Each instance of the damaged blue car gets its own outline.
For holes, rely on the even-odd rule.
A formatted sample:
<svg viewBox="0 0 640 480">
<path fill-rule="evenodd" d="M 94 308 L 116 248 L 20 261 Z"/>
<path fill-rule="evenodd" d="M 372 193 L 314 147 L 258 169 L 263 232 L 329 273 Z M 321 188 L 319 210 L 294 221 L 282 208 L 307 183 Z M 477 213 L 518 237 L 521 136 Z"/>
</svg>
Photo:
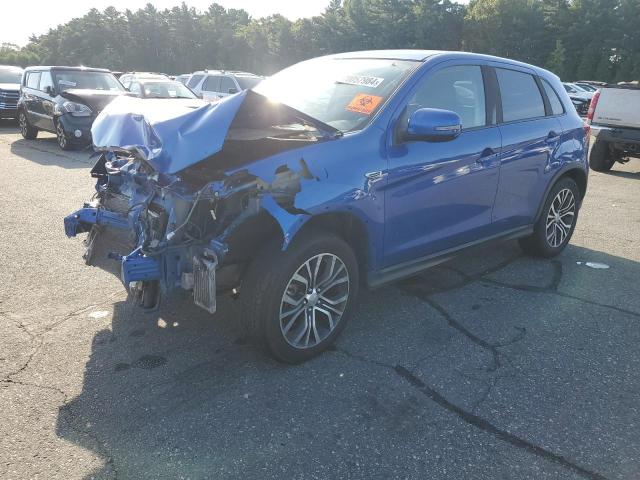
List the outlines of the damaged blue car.
<svg viewBox="0 0 640 480">
<path fill-rule="evenodd" d="M 87 232 L 85 260 L 91 265 L 115 264 L 125 286 L 145 308 L 155 308 L 163 297 L 179 290 L 191 291 L 195 303 L 213 314 L 218 294 L 234 293 L 243 304 L 243 323 L 253 338 L 283 362 L 301 363 L 326 349 L 340 333 L 355 308 L 359 286 L 378 287 L 444 261 L 463 249 L 491 240 L 517 238 L 525 252 L 546 257 L 559 254 L 571 239 L 587 184 L 587 132 L 557 77 L 543 69 L 505 59 L 459 52 L 392 50 L 334 55 L 302 62 L 273 75 L 253 88 L 208 105 L 119 97 L 103 110 L 91 129 L 97 160 L 90 174 L 97 180 L 95 198 L 63 220 L 68 237 Z"/>
</svg>

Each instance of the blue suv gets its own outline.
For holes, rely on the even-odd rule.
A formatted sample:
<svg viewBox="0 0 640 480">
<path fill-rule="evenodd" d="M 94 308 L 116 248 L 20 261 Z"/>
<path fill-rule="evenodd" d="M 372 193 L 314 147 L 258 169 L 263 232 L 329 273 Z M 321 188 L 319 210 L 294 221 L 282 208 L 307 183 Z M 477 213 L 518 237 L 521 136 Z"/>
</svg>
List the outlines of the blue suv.
<svg viewBox="0 0 640 480">
<path fill-rule="evenodd" d="M 305 61 L 283 70 L 254 87 L 213 104 L 196 107 L 167 101 L 118 97 L 96 118 L 91 135 L 99 157 L 90 174 L 97 179 L 95 199 L 63 220 L 68 237 L 87 231 L 85 261 L 113 269 L 143 308 L 156 308 L 161 297 L 183 289 L 192 292 L 194 303 L 215 313 L 217 295 L 227 293 L 238 296 L 244 307 L 242 320 L 252 337 L 278 359 L 293 363 L 304 361 L 326 349 L 340 333 L 355 308 L 360 283 L 375 288 L 442 262 L 463 249 L 491 240 L 518 238 L 524 251 L 544 258 L 559 254 L 570 241 L 587 185 L 587 132 L 558 78 L 544 69 L 506 59 L 460 52 L 389 50 L 340 54 Z"/>
</svg>

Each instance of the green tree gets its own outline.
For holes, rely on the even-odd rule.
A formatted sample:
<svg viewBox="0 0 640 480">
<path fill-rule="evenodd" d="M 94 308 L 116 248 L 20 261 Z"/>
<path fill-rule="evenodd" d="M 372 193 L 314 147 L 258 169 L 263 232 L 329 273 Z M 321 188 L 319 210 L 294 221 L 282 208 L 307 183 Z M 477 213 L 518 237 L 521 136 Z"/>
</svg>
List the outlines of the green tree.
<svg viewBox="0 0 640 480">
<path fill-rule="evenodd" d="M 546 68 L 553 72 L 557 75 L 562 79 L 567 79 L 566 60 L 566 51 L 562 42 L 559 38 L 556 42 L 556 47 L 551 53 L 547 62 Z"/>
</svg>

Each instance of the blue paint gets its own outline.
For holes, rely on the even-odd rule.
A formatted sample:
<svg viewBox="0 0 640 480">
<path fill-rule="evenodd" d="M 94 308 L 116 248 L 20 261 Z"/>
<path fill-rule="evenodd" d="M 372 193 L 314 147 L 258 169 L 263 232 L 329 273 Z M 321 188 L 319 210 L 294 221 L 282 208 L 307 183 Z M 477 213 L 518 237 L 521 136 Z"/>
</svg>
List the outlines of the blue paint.
<svg viewBox="0 0 640 480">
<path fill-rule="evenodd" d="M 71 237 L 95 223 L 132 231 L 137 249 L 123 260 L 123 278 L 141 280 L 160 279 L 162 291 L 171 291 L 191 269 L 191 259 L 206 249 L 213 250 L 224 268 L 224 259 L 233 257 L 229 242 L 237 227 L 264 214 L 275 220 L 284 239 L 282 248 L 286 250 L 307 222 L 324 215 L 337 215 L 363 228 L 367 274 L 534 223 L 547 191 L 559 176 L 574 168 L 587 178 L 587 142 L 582 122 L 556 76 L 537 67 L 495 57 L 459 52 L 413 51 L 380 51 L 343 53 L 329 58 L 393 58 L 416 62 L 414 68 L 363 129 L 333 136 L 321 131 L 318 137 L 284 149 L 265 147 L 263 156 L 251 141 L 231 155 L 230 134 L 243 105 L 253 93 L 243 92 L 212 105 L 190 107 L 123 97 L 112 102 L 95 121 L 92 133 L 97 149 L 112 152 L 127 150 L 143 160 L 134 162 L 107 153 L 109 172 L 98 179 L 98 193 L 110 188 L 129 199 L 128 219 L 114 212 L 85 208 L 65 218 L 65 232 Z M 442 136 L 436 127 L 456 125 L 460 117 L 457 113 L 429 108 L 408 118 L 405 107 L 422 83 L 446 68 L 467 65 L 482 67 L 485 84 L 492 68 L 508 68 L 546 79 L 556 91 L 566 110 L 563 114 L 505 123 L 496 115 L 487 115 L 487 124 Z M 154 240 L 147 227 L 150 210 L 166 212 L 166 232 Z M 397 133 L 412 122 L 414 136 L 402 137 Z M 244 210 L 236 216 L 226 217 L 233 206 L 242 204 Z M 188 217 L 195 202 L 200 207 Z"/>
</svg>

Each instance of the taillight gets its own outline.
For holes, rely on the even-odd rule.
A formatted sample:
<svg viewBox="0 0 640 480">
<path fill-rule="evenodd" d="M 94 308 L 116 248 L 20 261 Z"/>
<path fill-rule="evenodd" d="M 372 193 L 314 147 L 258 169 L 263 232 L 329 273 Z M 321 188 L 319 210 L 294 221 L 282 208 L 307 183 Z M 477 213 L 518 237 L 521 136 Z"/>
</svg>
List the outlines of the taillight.
<svg viewBox="0 0 640 480">
<path fill-rule="evenodd" d="M 600 95 L 601 90 L 599 89 L 598 89 L 593 96 L 590 102 L 590 103 L 587 116 L 587 124 L 590 125 L 593 119 L 594 114 Z"/>
</svg>

